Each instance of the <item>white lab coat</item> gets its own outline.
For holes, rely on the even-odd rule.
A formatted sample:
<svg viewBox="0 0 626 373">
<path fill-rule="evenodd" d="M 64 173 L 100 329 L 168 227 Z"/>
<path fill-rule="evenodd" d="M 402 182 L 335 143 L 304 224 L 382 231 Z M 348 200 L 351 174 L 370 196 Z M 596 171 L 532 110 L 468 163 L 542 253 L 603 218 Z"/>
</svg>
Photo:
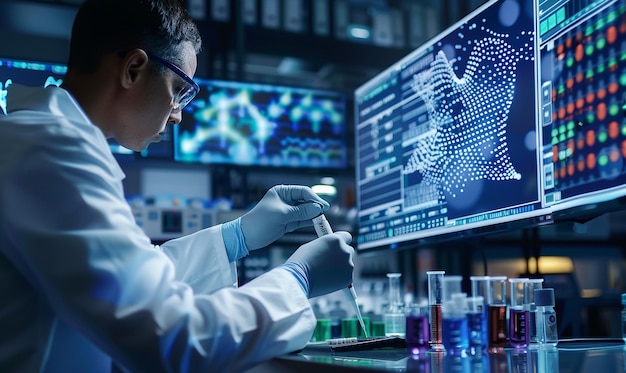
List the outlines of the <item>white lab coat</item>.
<svg viewBox="0 0 626 373">
<path fill-rule="evenodd" d="M 307 298 L 294 277 L 285 270 L 275 269 L 239 288 L 232 286 L 236 279 L 233 261 L 227 257 L 219 225 L 156 247 L 135 223 L 132 212 L 125 200 L 122 185 L 123 173 L 109 150 L 105 137 L 90 121 L 68 92 L 58 87 L 28 88 L 14 85 L 9 88 L 8 107 L 13 114 L 0 119 L 0 372 L 110 372 L 112 359 L 135 372 L 214 372 L 241 371 L 261 361 L 302 348 L 310 338 L 315 325 L 315 318 Z"/>
</svg>

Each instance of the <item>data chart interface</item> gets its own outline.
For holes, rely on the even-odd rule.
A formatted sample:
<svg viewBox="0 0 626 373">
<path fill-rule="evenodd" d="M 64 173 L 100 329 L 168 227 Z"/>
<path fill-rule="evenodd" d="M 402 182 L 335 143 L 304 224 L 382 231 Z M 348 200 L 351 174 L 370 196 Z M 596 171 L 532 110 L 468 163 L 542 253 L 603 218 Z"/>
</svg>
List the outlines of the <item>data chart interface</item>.
<svg viewBox="0 0 626 373">
<path fill-rule="evenodd" d="M 182 123 L 174 130 L 174 147 L 175 159 L 179 161 L 231 165 L 339 169 L 347 167 L 348 155 L 346 125 L 345 95 L 338 92 L 241 82 L 197 79 L 201 89 L 199 94 L 185 109 Z"/>
<path fill-rule="evenodd" d="M 626 93 L 626 7 L 623 1 L 571 1 L 552 6 L 547 6 L 541 14 L 541 22 L 554 18 L 550 24 L 557 32 L 545 29 L 541 39 L 541 105 L 543 133 L 544 200 L 555 211 L 562 211 L 580 206 L 609 201 L 625 194 L 626 174 L 626 126 L 624 105 Z"/>
<path fill-rule="evenodd" d="M 538 84 L 537 73 L 536 6 L 533 0 L 490 1 L 430 42 L 416 50 L 357 89 L 355 93 L 357 201 L 358 205 L 358 249 L 392 247 L 401 243 L 421 238 L 467 232 L 473 229 L 511 221 L 544 216 L 539 190 L 540 172 L 537 99 Z"/>
<path fill-rule="evenodd" d="M 0 58 L 0 115 L 7 113 L 6 99 L 8 87 L 13 84 L 19 84 L 29 86 L 33 86 L 46 87 L 51 85 L 60 86 L 67 69 L 65 65 L 52 63 L 35 61 L 30 61 L 18 59 Z"/>
</svg>

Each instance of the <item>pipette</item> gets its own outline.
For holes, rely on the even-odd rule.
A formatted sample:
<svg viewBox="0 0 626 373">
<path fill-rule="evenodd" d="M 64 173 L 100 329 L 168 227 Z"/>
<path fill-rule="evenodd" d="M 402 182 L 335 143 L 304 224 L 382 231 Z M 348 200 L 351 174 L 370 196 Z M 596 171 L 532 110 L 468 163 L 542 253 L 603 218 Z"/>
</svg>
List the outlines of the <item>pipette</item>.
<svg viewBox="0 0 626 373">
<path fill-rule="evenodd" d="M 353 286 L 353 284 L 349 284 L 347 288 L 343 289 L 343 291 L 348 301 L 352 306 L 355 312 L 361 327 L 363 329 L 365 337 L 368 338 L 368 333 L 362 316 L 357 302 L 357 295 Z M 316 233 L 320 237 L 334 232 L 332 230 L 329 223 L 324 214 L 321 214 L 316 217 L 312 219 Z"/>
</svg>

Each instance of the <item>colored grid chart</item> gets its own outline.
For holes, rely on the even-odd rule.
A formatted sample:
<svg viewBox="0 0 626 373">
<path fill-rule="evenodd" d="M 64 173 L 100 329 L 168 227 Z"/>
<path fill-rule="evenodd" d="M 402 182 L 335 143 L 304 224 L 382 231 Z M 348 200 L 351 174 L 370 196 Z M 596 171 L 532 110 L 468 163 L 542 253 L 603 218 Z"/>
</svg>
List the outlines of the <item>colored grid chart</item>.
<svg viewBox="0 0 626 373">
<path fill-rule="evenodd" d="M 542 57 L 544 60 L 553 59 L 553 79 L 543 83 L 544 114 L 544 148 L 551 147 L 551 156 L 543 161 L 546 172 L 546 189 L 552 191 L 546 195 L 548 204 L 584 193 L 621 184 L 626 181 L 626 123 L 624 115 L 624 101 L 626 93 L 626 7 L 621 4 L 615 4 L 555 40 L 553 49 Z"/>
</svg>

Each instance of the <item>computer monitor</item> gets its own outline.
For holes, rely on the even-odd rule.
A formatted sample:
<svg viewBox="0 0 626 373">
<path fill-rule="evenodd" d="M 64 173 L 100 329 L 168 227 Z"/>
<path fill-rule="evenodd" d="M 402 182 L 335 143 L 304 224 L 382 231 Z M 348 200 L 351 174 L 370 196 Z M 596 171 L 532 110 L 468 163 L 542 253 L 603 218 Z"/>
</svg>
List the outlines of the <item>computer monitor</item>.
<svg viewBox="0 0 626 373">
<path fill-rule="evenodd" d="M 544 203 L 552 208 L 556 220 L 586 220 L 608 211 L 623 207 L 626 190 L 626 7 L 625 1 L 589 0 L 585 1 L 546 1 L 540 3 L 541 107 L 543 129 L 542 164 L 545 180 L 542 190 Z"/>
<path fill-rule="evenodd" d="M 345 96 L 339 92 L 265 84 L 216 80 L 196 79 L 201 88 L 199 94 L 184 110 L 182 122 L 174 128 L 174 157 L 175 161 L 239 166 L 284 167 L 307 169 L 342 169 L 347 167 L 348 155 L 346 123 Z"/>
<path fill-rule="evenodd" d="M 536 0 L 494 0 L 488 2 L 355 90 L 356 177 L 358 229 L 357 246 L 359 250 L 402 247 L 496 231 L 513 227 L 551 222 L 550 211 L 543 208 L 540 193 L 541 174 L 539 154 L 537 95 L 538 89 Z"/>
<path fill-rule="evenodd" d="M 33 61 L 9 58 L 0 58 L 0 115 L 7 114 L 7 102 L 6 104 L 7 88 L 13 84 L 20 84 L 30 86 L 39 86 L 46 87 L 50 85 L 59 86 L 62 82 L 63 78 L 67 71 L 66 66 L 62 64 L 49 62 Z"/>
</svg>

